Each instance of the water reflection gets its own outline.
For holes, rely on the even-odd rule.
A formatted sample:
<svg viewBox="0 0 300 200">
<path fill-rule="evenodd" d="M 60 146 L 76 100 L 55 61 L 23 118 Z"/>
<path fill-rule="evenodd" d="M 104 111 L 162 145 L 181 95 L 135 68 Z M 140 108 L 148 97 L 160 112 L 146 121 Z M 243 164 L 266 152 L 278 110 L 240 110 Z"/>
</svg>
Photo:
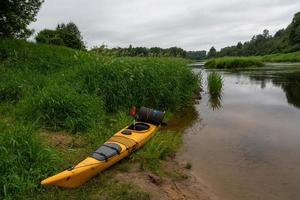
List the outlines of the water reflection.
<svg viewBox="0 0 300 200">
<path fill-rule="evenodd" d="M 222 108 L 222 102 L 221 104 L 222 98 L 222 94 L 218 94 L 220 95 L 209 95 L 209 104 L 210 108 L 214 109 L 212 110 L 217 110 Z"/>
<path fill-rule="evenodd" d="M 177 131 L 182 131 L 189 127 L 191 127 L 196 121 L 200 122 L 201 120 L 199 116 L 198 117 L 198 113 L 194 106 L 191 105 L 184 108 L 184 109 L 174 114 L 174 115 L 169 122 L 168 120 L 168 126 L 164 127 L 163 126 L 163 130 Z"/>
<path fill-rule="evenodd" d="M 256 74 L 250 74 L 250 79 L 261 82 L 261 87 L 263 90 L 266 86 L 266 82 L 270 80 L 273 84 L 282 88 L 286 95 L 287 101 L 288 103 L 293 105 L 298 108 L 300 108 L 300 72 L 292 69 L 286 71 L 282 72 L 274 71 L 269 71 L 268 75 L 266 76 L 259 76 Z"/>
</svg>

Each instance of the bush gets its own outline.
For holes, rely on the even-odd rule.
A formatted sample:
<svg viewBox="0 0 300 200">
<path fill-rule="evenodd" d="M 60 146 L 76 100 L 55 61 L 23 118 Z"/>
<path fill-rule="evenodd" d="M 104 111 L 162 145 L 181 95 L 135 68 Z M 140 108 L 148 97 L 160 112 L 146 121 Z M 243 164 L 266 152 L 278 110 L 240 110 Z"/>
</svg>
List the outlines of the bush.
<svg viewBox="0 0 300 200">
<path fill-rule="evenodd" d="M 26 99 L 22 102 L 21 107 L 21 111 L 25 118 L 33 121 L 37 121 L 42 127 L 53 130 L 57 131 L 63 129 L 69 130 L 71 132 L 75 133 L 79 131 L 85 131 L 89 128 L 93 126 L 97 121 L 101 120 L 103 112 L 102 101 L 98 98 L 91 96 L 77 93 L 70 87 L 66 85 L 59 86 L 55 84 L 52 86 L 48 86 L 39 91 L 36 95 Z"/>
<path fill-rule="evenodd" d="M 45 29 L 39 32 L 35 38 L 37 43 L 51 44 L 56 45 L 61 45 L 75 49 L 84 50 L 85 48 L 83 40 L 82 42 L 82 37 L 80 32 L 78 28 L 73 22 L 70 22 L 66 24 L 63 23 L 58 25 L 56 29 L 57 30 L 53 30 Z"/>
<path fill-rule="evenodd" d="M 0 131 L 0 199 L 21 199 L 40 189 L 40 180 L 41 180 L 54 172 L 61 160 L 57 153 L 50 149 L 41 142 L 41 140 L 31 127 L 25 127 L 21 125 L 16 125 L 12 128 L 2 127 Z"/>
<path fill-rule="evenodd" d="M 62 39 L 59 35 L 58 32 L 54 30 L 45 29 L 41 31 L 40 31 L 35 38 L 37 43 L 41 43 L 57 45 L 63 45 L 64 43 Z"/>
<path fill-rule="evenodd" d="M 262 67 L 263 65 L 262 61 L 259 61 L 261 60 L 255 58 L 237 57 L 225 57 L 221 58 L 216 58 L 208 60 L 205 64 L 205 67 L 208 68 L 228 69 L 235 69 L 249 67 Z"/>
</svg>

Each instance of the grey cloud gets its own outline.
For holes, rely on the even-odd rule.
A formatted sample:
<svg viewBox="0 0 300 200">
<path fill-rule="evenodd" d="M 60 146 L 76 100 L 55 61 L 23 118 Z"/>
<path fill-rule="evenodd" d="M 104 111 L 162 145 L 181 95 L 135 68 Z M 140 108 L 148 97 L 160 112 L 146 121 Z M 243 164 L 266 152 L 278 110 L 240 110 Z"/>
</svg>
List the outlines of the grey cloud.
<svg viewBox="0 0 300 200">
<path fill-rule="evenodd" d="M 158 46 L 162 47 L 179 46 L 189 50 L 209 49 L 213 45 L 218 48 L 235 44 L 239 41 L 245 41 L 251 38 L 255 34 L 261 33 L 263 29 L 267 28 L 273 33 L 280 28 L 284 28 L 291 20 L 294 13 L 300 10 L 300 2 L 297 0 L 258 0 L 246 1 L 230 0 L 226 1 L 220 0 L 149 0 L 91 0 L 87 1 L 81 0 L 46 0 L 41 9 L 37 17 L 37 21 L 30 26 L 38 31 L 45 28 L 54 28 L 58 23 L 72 21 L 76 23 L 79 27 L 85 40 L 89 47 L 105 43 L 111 47 L 118 46 L 127 46 L 131 44 L 134 46 Z"/>
</svg>

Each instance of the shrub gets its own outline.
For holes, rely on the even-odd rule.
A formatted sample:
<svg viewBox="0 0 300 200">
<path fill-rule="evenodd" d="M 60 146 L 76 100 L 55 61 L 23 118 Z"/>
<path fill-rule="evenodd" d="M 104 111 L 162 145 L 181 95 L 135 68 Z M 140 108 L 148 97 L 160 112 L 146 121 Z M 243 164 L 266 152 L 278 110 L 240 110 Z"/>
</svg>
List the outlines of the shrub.
<svg viewBox="0 0 300 200">
<path fill-rule="evenodd" d="M 56 29 L 57 30 L 53 30 L 45 29 L 39 32 L 35 38 L 37 43 L 51 44 L 56 45 L 61 45 L 75 49 L 84 50 L 85 48 L 83 40 L 82 42 L 82 37 L 80 32 L 78 28 L 73 22 L 70 22 L 66 24 L 63 23 L 58 25 Z"/>
<path fill-rule="evenodd" d="M 18 199 L 23 198 L 40 189 L 39 182 L 44 178 L 53 173 L 61 160 L 57 153 L 43 144 L 38 136 L 32 127 L 26 127 L 22 125 L 16 125 L 11 128 L 1 128 L 0 133 L 0 199 Z"/>
<path fill-rule="evenodd" d="M 255 58 L 237 57 L 225 57 L 221 58 L 216 58 L 208 60 L 205 64 L 205 67 L 208 68 L 228 69 L 235 69 L 249 67 L 262 67 L 263 65 L 262 61 L 259 61 L 261 60 Z"/>
<path fill-rule="evenodd" d="M 102 101 L 98 98 L 91 96 L 77 93 L 70 87 L 66 85 L 59 86 L 55 84 L 52 86 L 48 86 L 44 88 L 40 91 L 34 96 L 26 99 L 22 102 L 21 107 L 21 111 L 25 118 L 30 120 L 37 121 L 42 127 L 53 130 L 57 131 L 63 129 L 69 130 L 71 132 L 75 133 L 78 131 L 85 131 L 89 128 L 93 126 L 93 124 L 101 119 L 103 112 Z"/>
</svg>

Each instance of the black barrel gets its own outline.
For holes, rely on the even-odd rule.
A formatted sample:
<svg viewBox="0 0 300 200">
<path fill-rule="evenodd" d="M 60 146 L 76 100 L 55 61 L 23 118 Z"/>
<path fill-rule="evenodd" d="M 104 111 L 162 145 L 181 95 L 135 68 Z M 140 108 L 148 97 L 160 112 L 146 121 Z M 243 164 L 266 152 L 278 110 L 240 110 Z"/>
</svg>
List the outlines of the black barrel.
<svg viewBox="0 0 300 200">
<path fill-rule="evenodd" d="M 156 125 L 160 125 L 162 123 L 165 113 L 165 112 L 160 111 L 144 107 L 141 107 L 139 110 L 138 117 L 137 117 L 139 121 L 151 123 Z"/>
</svg>

